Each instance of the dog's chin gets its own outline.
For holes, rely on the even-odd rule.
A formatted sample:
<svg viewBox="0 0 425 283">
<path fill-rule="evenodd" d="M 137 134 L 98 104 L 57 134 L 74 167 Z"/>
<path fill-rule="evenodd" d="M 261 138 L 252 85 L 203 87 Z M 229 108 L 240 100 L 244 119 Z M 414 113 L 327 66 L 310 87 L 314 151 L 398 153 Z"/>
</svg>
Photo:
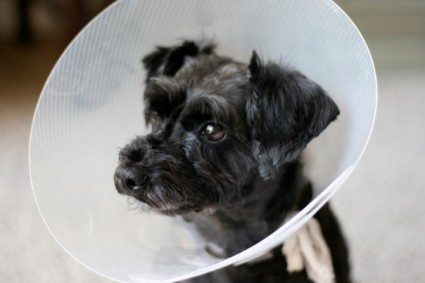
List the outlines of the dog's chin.
<svg viewBox="0 0 425 283">
<path fill-rule="evenodd" d="M 170 216 L 188 216 L 196 214 L 211 215 L 215 213 L 216 209 L 211 207 L 201 208 L 190 208 L 180 207 L 182 208 L 171 209 L 157 208 L 153 208 L 153 212 L 154 211 L 163 215 Z"/>
<path fill-rule="evenodd" d="M 186 216 L 196 214 L 198 213 L 206 215 L 210 215 L 216 212 L 216 208 L 211 206 L 201 207 L 194 207 L 183 204 L 180 205 L 176 204 L 160 204 L 150 205 L 145 201 L 136 197 L 131 197 L 137 202 L 136 206 L 140 208 L 141 210 L 145 211 L 149 211 L 163 215 L 168 216 Z"/>
<path fill-rule="evenodd" d="M 158 208 L 152 208 L 153 211 L 160 214 L 167 216 L 189 215 L 197 212 L 197 209 L 191 209 L 183 207 L 171 208 L 165 208 L 162 207 Z"/>
</svg>

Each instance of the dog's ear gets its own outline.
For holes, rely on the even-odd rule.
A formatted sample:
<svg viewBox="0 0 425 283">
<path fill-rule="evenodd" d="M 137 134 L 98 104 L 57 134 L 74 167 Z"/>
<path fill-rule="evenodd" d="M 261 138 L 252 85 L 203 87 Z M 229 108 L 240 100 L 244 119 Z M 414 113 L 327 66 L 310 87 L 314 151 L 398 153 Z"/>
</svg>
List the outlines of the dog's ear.
<svg viewBox="0 0 425 283">
<path fill-rule="evenodd" d="M 273 63 L 263 64 L 254 50 L 248 69 L 249 78 L 252 89 L 251 95 L 248 99 L 246 107 L 248 123 L 251 127 L 251 133 L 254 144 L 254 153 L 259 164 L 259 171 L 262 177 L 266 179 L 273 177 L 280 166 L 285 163 L 293 161 L 312 139 L 320 134 L 339 114 L 339 109 L 333 101 L 320 86 L 297 71 L 287 69 Z"/>
<path fill-rule="evenodd" d="M 142 60 L 143 65 L 147 72 L 146 81 L 154 77 L 162 75 L 170 76 L 174 76 L 177 72 L 185 63 L 185 59 L 188 57 L 195 57 L 202 53 L 205 54 L 211 54 L 215 46 L 212 44 L 205 44 L 201 46 L 192 41 L 184 41 L 181 45 L 170 47 L 157 47 L 156 50 L 144 57 Z"/>
</svg>

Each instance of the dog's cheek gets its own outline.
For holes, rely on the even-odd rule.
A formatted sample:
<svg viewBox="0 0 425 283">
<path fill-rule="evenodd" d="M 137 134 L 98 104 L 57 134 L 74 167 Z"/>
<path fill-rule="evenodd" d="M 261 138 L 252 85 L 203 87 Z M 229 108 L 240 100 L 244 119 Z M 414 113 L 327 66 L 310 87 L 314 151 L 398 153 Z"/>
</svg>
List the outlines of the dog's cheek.
<svg viewBox="0 0 425 283">
<path fill-rule="evenodd" d="M 222 143 L 216 145 L 212 144 L 204 144 L 203 157 L 207 161 L 218 171 L 223 175 L 227 176 L 232 180 L 228 182 L 240 184 L 245 180 L 255 166 L 255 160 L 252 158 L 251 149 L 239 141 L 234 139 L 230 139 Z"/>
</svg>

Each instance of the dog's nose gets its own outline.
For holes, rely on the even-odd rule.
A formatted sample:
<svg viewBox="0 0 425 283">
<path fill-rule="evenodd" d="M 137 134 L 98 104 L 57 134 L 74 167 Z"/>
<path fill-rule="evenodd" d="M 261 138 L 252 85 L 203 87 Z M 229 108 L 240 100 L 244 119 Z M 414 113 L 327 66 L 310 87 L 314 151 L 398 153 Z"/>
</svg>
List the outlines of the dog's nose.
<svg viewBox="0 0 425 283">
<path fill-rule="evenodd" d="M 136 192 L 141 189 L 141 180 L 144 178 L 140 178 L 140 172 L 138 172 L 133 168 L 126 167 L 122 166 L 118 166 L 115 172 L 114 179 L 114 180 L 116 188 L 117 189 L 119 193 L 123 193 L 124 194 Z"/>
</svg>

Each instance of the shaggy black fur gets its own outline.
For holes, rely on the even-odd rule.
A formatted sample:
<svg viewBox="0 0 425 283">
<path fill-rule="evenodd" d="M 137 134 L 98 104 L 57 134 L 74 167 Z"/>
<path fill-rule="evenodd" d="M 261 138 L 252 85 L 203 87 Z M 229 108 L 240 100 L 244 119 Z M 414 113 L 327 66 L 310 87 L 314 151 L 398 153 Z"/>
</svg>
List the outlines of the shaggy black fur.
<svg viewBox="0 0 425 283">
<path fill-rule="evenodd" d="M 226 257 L 236 254 L 260 241 L 278 228 L 288 214 L 305 206 L 311 200 L 311 186 L 303 176 L 298 157 L 309 141 L 320 134 L 339 114 L 338 108 L 321 87 L 297 71 L 272 63 L 263 63 L 254 51 L 248 65 L 214 54 L 214 44 L 201 45 L 191 41 L 185 41 L 180 45 L 172 47 L 159 47 L 142 60 L 147 73 L 145 95 L 145 114 L 147 123 L 152 126 L 152 133 L 146 136 L 139 136 L 121 150 L 115 176 L 115 185 L 119 192 L 133 197 L 149 206 L 153 210 L 166 215 L 183 215 L 187 221 L 194 222 L 208 242 L 207 250 L 215 256 Z M 274 258 L 260 263 L 227 268 L 192 280 L 191 282 L 310 282 L 304 272 L 289 274 L 286 270 L 286 259 L 276 249 Z M 337 221 L 327 204 L 317 215 L 332 254 L 337 283 L 349 282 L 348 252 Z"/>
</svg>

